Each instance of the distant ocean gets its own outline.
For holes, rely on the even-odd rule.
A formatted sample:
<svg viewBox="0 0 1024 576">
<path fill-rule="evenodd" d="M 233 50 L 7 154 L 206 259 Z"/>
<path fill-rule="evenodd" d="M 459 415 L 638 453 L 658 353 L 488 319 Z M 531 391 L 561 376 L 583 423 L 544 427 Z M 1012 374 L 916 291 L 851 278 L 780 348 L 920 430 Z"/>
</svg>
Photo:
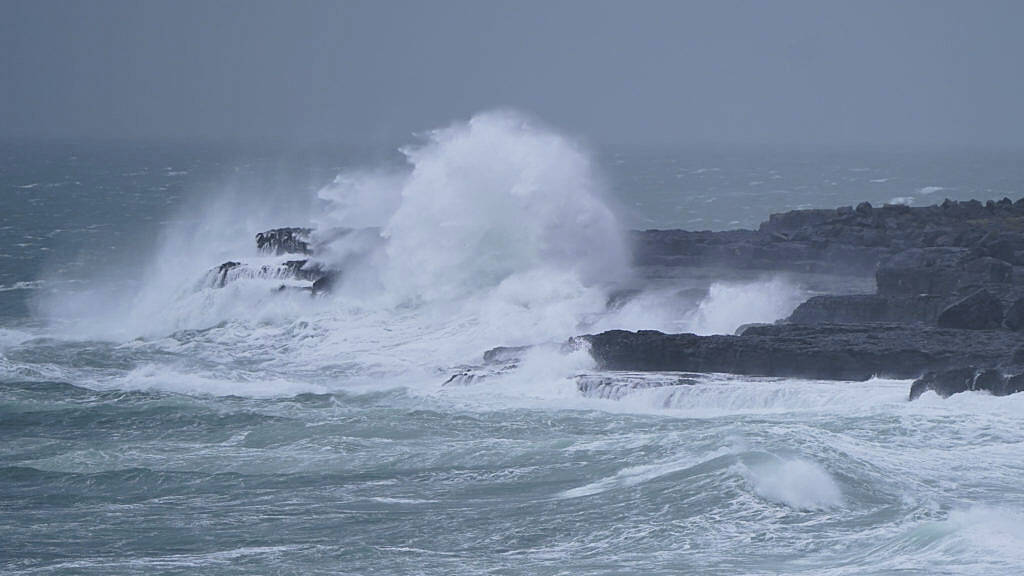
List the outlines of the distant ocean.
<svg viewBox="0 0 1024 576">
<path fill-rule="evenodd" d="M 999 398 L 973 393 L 907 402 L 907 381 L 818 382 L 703 374 L 694 385 L 641 388 L 611 400 L 579 393 L 575 379 L 596 371 L 586 351 L 565 355 L 541 348 L 514 370 L 474 383 L 445 386 L 448 378 L 495 346 L 561 342 L 573 335 L 618 327 L 717 333 L 786 316 L 814 287 L 797 278 L 740 274 L 706 280 L 694 301 L 677 295 L 693 278 L 643 279 L 631 268 L 624 230 L 651 228 L 724 229 L 755 226 L 772 212 L 870 202 L 924 205 L 952 199 L 1024 197 L 1024 154 L 990 152 L 905 152 L 724 148 L 592 149 L 508 115 L 484 114 L 410 143 L 403 153 L 354 148 L 290 152 L 179 144 L 9 143 L 0 148 L 0 568 L 3 574 L 921 574 L 1016 574 L 1024 571 L 1024 395 Z M 385 247 L 345 269 L 344 282 L 327 297 L 286 290 L 274 278 L 254 278 L 219 287 L 208 282 L 209 270 L 228 260 L 273 264 L 285 258 L 257 253 L 254 234 L 275 226 L 380 227 Z M 608 311 L 607 299 L 617 286 L 650 286 L 635 305 Z M 347 263 L 363 246 L 332 243 L 323 260 Z M 618 374 L 623 381 L 672 377 L 664 374 Z M 857 291 L 871 279 L 837 279 Z"/>
</svg>

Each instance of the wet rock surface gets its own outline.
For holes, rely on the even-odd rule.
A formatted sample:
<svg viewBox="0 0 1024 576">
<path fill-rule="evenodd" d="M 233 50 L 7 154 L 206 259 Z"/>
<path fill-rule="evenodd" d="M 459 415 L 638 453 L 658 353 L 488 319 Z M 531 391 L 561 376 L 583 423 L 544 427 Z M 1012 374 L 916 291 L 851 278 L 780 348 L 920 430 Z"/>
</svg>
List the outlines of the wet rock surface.
<svg viewBox="0 0 1024 576">
<path fill-rule="evenodd" d="M 581 336 L 563 345 L 564 350 L 585 345 L 602 369 L 633 372 L 719 372 L 748 375 L 861 381 L 876 376 L 915 379 L 911 399 L 929 390 L 944 396 L 966 390 L 983 390 L 1002 395 L 1021 391 L 1024 371 L 1024 200 L 995 202 L 952 202 L 924 207 L 861 204 L 829 210 L 802 210 L 773 215 L 756 230 L 710 231 L 658 230 L 634 231 L 631 236 L 636 265 L 649 278 L 682 277 L 688 270 L 709 269 L 821 274 L 874 279 L 874 293 L 814 293 L 779 324 L 744 326 L 738 335 L 703 336 L 646 331 L 630 332 L 617 330 Z M 336 260 L 328 267 L 320 256 L 326 242 L 353 240 L 347 257 L 363 258 L 382 242 L 377 229 L 323 231 L 291 227 L 268 230 L 255 235 L 258 252 L 267 256 L 298 257 L 258 266 L 232 260 L 210 271 L 210 286 L 221 287 L 237 278 L 254 277 L 288 280 L 289 286 L 317 294 L 330 291 L 342 276 L 343 266 Z M 485 353 L 483 372 L 472 368 L 453 374 L 448 384 L 474 382 L 499 366 L 514 366 L 528 348 L 496 348 Z M 615 397 L 631 387 L 591 378 L 580 381 L 580 392 L 601 397 Z M 640 292 L 626 287 L 609 297 L 608 310 L 620 309 Z M 660 387 L 692 382 L 684 379 L 658 381 Z M 639 378 L 634 386 L 650 387 L 652 380 Z"/>
<path fill-rule="evenodd" d="M 654 331 L 611 331 L 579 337 L 586 344 L 600 367 L 607 370 L 652 371 L 720 372 L 749 375 L 838 380 L 866 380 L 874 376 L 897 378 L 915 378 L 929 371 L 947 370 L 962 366 L 1012 366 L 1016 348 L 1024 343 L 1024 338 L 1005 331 L 972 331 L 970 338 L 965 338 L 962 331 L 907 325 L 806 325 L 784 324 L 780 325 L 750 327 L 741 336 L 723 335 L 666 334 Z"/>
<path fill-rule="evenodd" d="M 927 392 L 934 392 L 945 399 L 954 394 L 970 391 L 985 391 L 997 396 L 1003 396 L 1024 391 L 1024 370 L 1013 373 L 1007 373 L 997 368 L 986 368 L 980 369 L 974 366 L 968 366 L 942 371 L 931 371 L 914 381 L 910 390 L 909 399 L 914 400 Z"/>
<path fill-rule="evenodd" d="M 613 331 L 581 337 L 601 367 L 611 370 L 692 371 L 859 381 L 875 376 L 917 378 L 909 398 L 914 399 L 928 389 L 944 396 L 967 390 L 984 390 L 1000 396 L 1024 390 L 1024 354 L 1019 333 L 1024 327 L 1024 201 L 1005 198 L 999 202 L 945 201 L 939 205 L 915 208 L 900 205 L 843 207 L 833 210 L 802 210 L 773 215 L 755 231 L 695 232 L 676 230 L 649 230 L 633 234 L 638 264 L 657 266 L 712 266 L 780 271 L 817 271 L 851 274 L 874 273 L 876 286 L 874 294 L 818 294 L 798 306 L 789 318 L 774 326 L 747 326 L 739 336 L 719 336 Z"/>
<path fill-rule="evenodd" d="M 326 294 L 342 279 L 344 266 L 369 257 L 382 243 L 379 228 L 335 228 L 324 230 L 296 227 L 273 228 L 256 234 L 256 247 L 261 259 L 256 262 L 228 261 L 211 270 L 206 279 L 206 286 L 221 288 L 234 281 L 245 279 L 259 279 L 280 281 L 275 290 L 300 290 L 315 294 Z"/>
</svg>

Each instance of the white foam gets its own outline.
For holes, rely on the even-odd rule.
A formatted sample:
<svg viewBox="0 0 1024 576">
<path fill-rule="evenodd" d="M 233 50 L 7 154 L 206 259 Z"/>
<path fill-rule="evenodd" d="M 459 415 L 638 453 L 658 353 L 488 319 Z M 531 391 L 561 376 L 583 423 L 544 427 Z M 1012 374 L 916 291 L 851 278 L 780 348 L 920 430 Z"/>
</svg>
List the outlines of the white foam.
<svg viewBox="0 0 1024 576">
<path fill-rule="evenodd" d="M 684 458 L 656 464 L 632 466 L 622 469 L 614 475 L 579 487 L 567 490 L 559 494 L 559 498 L 570 499 L 595 495 L 614 489 L 625 487 L 631 487 L 693 466 L 696 462 L 691 458 Z"/>
<path fill-rule="evenodd" d="M 579 333 L 588 320 L 604 312 L 609 285 L 628 271 L 628 251 L 617 220 L 605 203 L 602 181 L 581 146 L 519 114 L 486 113 L 429 134 L 421 144 L 404 149 L 408 162 L 404 168 L 361 169 L 339 175 L 332 184 L 303 196 L 289 189 L 290 210 L 274 189 L 244 194 L 232 187 L 190 207 L 182 217 L 169 220 L 147 270 L 138 275 L 110 269 L 90 289 L 45 297 L 40 307 L 52 321 L 62 323 L 62 333 L 121 341 L 144 337 L 151 348 L 187 349 L 214 357 L 271 359 L 282 373 L 337 373 L 346 387 L 364 380 L 402 382 L 438 380 L 437 370 L 478 359 L 490 347 L 564 340 Z M 330 297 L 311 297 L 307 291 L 276 291 L 285 281 L 273 266 L 292 256 L 269 258 L 257 254 L 252 235 L 259 230 L 282 226 L 381 227 L 379 234 L 317 235 L 319 260 L 342 265 L 342 277 Z M 269 394 L 293 389 L 288 382 L 265 384 L 232 377 L 221 383 L 201 372 L 195 379 L 149 367 L 131 374 L 124 385 L 207 392 Z M 571 375 L 581 360 L 574 356 L 567 360 L 535 359 L 522 369 L 540 380 L 542 372 L 567 371 L 555 380 Z M 248 264 L 230 272 L 223 288 L 209 271 L 228 260 Z M 171 333 L 197 331 L 176 339 L 165 338 Z"/>
<path fill-rule="evenodd" d="M 32 338 L 34 336 L 28 332 L 12 329 L 4 328 L 0 327 L 0 350 L 10 347 L 18 345 Z"/>
<path fill-rule="evenodd" d="M 27 290 L 37 289 L 43 285 L 43 281 L 21 281 L 8 285 L 0 285 L 0 292 Z"/>
<path fill-rule="evenodd" d="M 452 298 L 503 282 L 512 275 L 542 269 L 572 270 L 586 283 L 605 281 L 626 271 L 627 253 L 617 221 L 602 199 L 601 187 L 587 155 L 569 141 L 516 114 L 490 113 L 430 134 L 427 145 L 405 150 L 413 169 L 401 187 L 401 202 L 383 230 L 388 240 L 384 277 L 388 290 L 419 299 Z"/>
<path fill-rule="evenodd" d="M 842 382 L 750 377 L 722 374 L 697 375 L 698 381 L 692 385 L 637 387 L 614 402 L 625 410 L 683 415 L 689 418 L 718 418 L 728 415 L 779 415 L 800 413 L 841 414 L 860 414 L 917 409 L 905 400 L 910 381 L 876 379 L 865 382 Z M 671 380 L 672 373 L 629 374 L 632 379 L 645 378 L 655 381 Z"/>
<path fill-rule="evenodd" d="M 113 387 L 126 390 L 158 390 L 188 394 L 208 394 L 214 396 L 241 395 L 255 397 L 270 397 L 293 396 L 300 393 L 323 393 L 327 391 L 323 386 L 309 383 L 270 377 L 251 378 L 242 373 L 218 375 L 201 375 L 160 365 L 148 364 L 135 369 L 116 379 L 102 383 L 97 387 Z"/>
<path fill-rule="evenodd" d="M 957 509 L 950 513 L 948 520 L 943 524 L 954 532 L 956 539 L 972 551 L 982 550 L 1013 560 L 1024 565 L 1024 511 L 1015 507 L 972 506 L 974 507 Z"/>
<path fill-rule="evenodd" d="M 742 464 L 738 465 L 738 470 L 751 485 L 755 492 L 763 498 L 801 511 L 829 509 L 839 506 L 843 503 L 842 493 L 837 483 L 825 469 L 815 462 L 801 458 L 774 458 L 766 462 L 747 466 Z"/>
<path fill-rule="evenodd" d="M 718 282 L 712 284 L 706 297 L 688 319 L 688 331 L 697 334 L 732 334 L 742 325 L 752 323 L 770 323 L 788 316 L 806 297 L 806 293 L 784 277 L 773 277 L 750 283 Z"/>
</svg>

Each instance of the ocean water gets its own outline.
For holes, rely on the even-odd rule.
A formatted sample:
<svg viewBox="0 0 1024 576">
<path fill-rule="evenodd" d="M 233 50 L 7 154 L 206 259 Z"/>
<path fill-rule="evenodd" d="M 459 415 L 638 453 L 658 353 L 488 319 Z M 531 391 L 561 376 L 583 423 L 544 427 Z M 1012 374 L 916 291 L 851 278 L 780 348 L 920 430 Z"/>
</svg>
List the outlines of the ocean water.
<svg viewBox="0 0 1024 576">
<path fill-rule="evenodd" d="M 483 352 L 494 346 L 559 343 L 574 335 L 617 327 L 727 334 L 743 323 L 784 318 L 806 295 L 824 290 L 870 291 L 872 280 L 714 271 L 654 275 L 631 266 L 624 229 L 668 227 L 721 229 L 755 225 L 773 211 L 869 201 L 926 204 L 950 198 L 1018 198 L 1024 190 L 1024 162 L 1011 154 L 713 149 L 601 150 L 588 147 L 512 114 L 484 114 L 415 139 L 399 153 L 354 149 L 285 154 L 204 146 L 76 143 L 5 145 L 0 163 L 0 572 L 7 574 L 1009 574 L 1024 572 L 1024 395 L 996 398 L 978 392 L 907 402 L 907 381 L 818 382 L 721 375 L 599 373 L 585 349 L 566 354 L 541 345 L 509 371 L 480 367 Z M 255 277 L 212 288 L 207 271 L 227 260 L 272 264 L 283 259 L 257 254 L 252 236 L 262 229 L 290 225 L 380 227 L 368 238 L 326 238 L 317 258 L 346 272 L 329 297 L 278 289 L 281 279 Z M 641 291 L 623 306 L 608 307 L 609 297 L 625 287 Z M 486 378 L 448 381 L 464 370 Z"/>
</svg>

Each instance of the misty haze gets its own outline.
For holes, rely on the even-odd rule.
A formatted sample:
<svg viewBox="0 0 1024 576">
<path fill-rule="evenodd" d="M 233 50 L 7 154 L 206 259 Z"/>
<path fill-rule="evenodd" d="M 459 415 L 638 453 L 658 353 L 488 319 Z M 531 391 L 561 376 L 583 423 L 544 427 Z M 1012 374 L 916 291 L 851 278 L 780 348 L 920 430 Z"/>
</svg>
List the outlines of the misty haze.
<svg viewBox="0 0 1024 576">
<path fill-rule="evenodd" d="M 0 572 L 7 574 L 1024 574 L 1024 132 L 1023 3 L 926 1 L 329 1 L 0 0 Z"/>
</svg>

